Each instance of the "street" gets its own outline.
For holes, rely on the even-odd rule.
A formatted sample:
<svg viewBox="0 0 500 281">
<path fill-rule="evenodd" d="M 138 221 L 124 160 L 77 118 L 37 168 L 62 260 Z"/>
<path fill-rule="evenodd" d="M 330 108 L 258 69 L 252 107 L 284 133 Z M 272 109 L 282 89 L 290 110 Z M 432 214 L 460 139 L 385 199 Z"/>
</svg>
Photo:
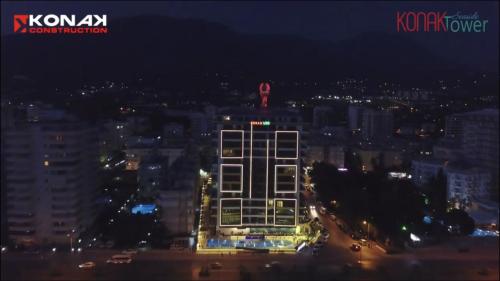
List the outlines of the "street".
<svg viewBox="0 0 500 281">
<path fill-rule="evenodd" d="M 88 279 L 105 280 L 109 279 L 128 280 L 140 279 L 145 280 L 229 280 L 242 279 L 241 271 L 250 272 L 244 277 L 251 280 L 281 279 L 306 280 L 316 279 L 325 280 L 333 278 L 357 280 L 362 279 L 374 280 L 381 279 L 390 280 L 407 279 L 411 280 L 428 279 L 459 279 L 482 280 L 498 280 L 498 241 L 479 242 L 470 252 L 458 255 L 453 243 L 415 250 L 395 255 L 387 255 L 377 248 L 362 247 L 362 263 L 358 264 L 359 252 L 353 252 L 349 248 L 353 241 L 345 234 L 327 217 L 321 216 L 321 220 L 331 234 L 327 244 L 316 258 L 307 253 L 294 255 L 260 254 L 216 255 L 202 255 L 184 251 L 153 250 L 134 254 L 132 264 L 106 264 L 106 260 L 114 254 L 118 254 L 119 250 L 92 250 L 79 253 L 31 254 L 3 252 L 1 265 L 2 280 L 19 280 L 42 279 L 65 280 Z M 221 262 L 222 269 L 210 269 L 210 276 L 200 277 L 199 272 L 202 267 L 214 262 Z M 92 269 L 79 269 L 77 265 L 87 261 L 94 261 L 97 266 Z M 277 261 L 282 265 L 278 270 L 264 268 L 265 264 Z M 346 270 L 346 263 L 352 266 L 350 270 Z"/>
</svg>

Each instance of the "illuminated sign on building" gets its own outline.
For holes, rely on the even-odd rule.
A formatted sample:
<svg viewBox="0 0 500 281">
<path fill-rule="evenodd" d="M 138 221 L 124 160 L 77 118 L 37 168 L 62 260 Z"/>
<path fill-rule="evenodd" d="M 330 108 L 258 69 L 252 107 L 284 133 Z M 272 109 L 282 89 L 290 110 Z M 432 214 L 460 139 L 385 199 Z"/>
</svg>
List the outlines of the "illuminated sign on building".
<svg viewBox="0 0 500 281">
<path fill-rule="evenodd" d="M 250 124 L 254 126 L 270 126 L 271 122 L 267 120 L 263 121 L 250 121 Z"/>
<path fill-rule="evenodd" d="M 261 99 L 261 108 L 267 108 L 268 106 L 268 100 L 270 93 L 270 84 L 267 82 L 263 82 L 259 84 L 259 91 Z"/>
</svg>

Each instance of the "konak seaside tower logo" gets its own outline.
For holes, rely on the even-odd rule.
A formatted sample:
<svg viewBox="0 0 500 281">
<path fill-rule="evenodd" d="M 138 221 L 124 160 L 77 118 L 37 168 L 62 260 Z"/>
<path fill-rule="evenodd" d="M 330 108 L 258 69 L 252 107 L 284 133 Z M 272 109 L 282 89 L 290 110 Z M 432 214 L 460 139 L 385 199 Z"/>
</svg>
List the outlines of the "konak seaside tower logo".
<svg viewBox="0 0 500 281">
<path fill-rule="evenodd" d="M 107 20 L 107 15 L 86 15 L 82 17 L 78 17 L 75 15 L 68 15 L 64 14 L 60 15 L 50 14 L 45 15 L 37 14 L 14 14 L 13 19 L 13 29 L 15 33 L 46 34 L 104 34 L 108 33 Z"/>
<path fill-rule="evenodd" d="M 477 33 L 482 32 L 486 32 L 488 21 L 480 18 L 478 13 L 476 12 L 472 14 L 462 14 L 461 12 L 457 12 L 454 14 L 449 14 L 446 12 L 434 12 L 412 11 L 406 11 L 402 12 L 398 11 L 396 15 L 396 27 L 398 32 L 451 32 L 455 33 L 460 32 L 473 32 Z"/>
</svg>

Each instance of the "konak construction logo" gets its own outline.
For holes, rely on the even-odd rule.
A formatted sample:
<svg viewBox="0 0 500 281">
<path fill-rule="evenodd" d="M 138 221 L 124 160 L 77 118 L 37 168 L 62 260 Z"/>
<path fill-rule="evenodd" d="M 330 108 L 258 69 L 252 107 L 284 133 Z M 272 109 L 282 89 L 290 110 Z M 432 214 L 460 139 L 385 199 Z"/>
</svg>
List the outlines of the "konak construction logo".
<svg viewBox="0 0 500 281">
<path fill-rule="evenodd" d="M 75 15 L 60 15 L 50 14 L 44 15 L 36 14 L 14 14 L 13 19 L 13 29 L 15 33 L 46 34 L 104 34 L 108 33 L 107 20 L 107 15 L 86 15 L 83 17 L 78 17 Z"/>
</svg>

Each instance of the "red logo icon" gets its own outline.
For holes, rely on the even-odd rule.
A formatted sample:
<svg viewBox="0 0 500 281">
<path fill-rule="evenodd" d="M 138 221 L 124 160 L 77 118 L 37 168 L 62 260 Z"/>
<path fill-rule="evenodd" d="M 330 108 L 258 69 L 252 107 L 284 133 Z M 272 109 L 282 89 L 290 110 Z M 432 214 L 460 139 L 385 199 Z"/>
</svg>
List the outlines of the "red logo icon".
<svg viewBox="0 0 500 281">
<path fill-rule="evenodd" d="M 259 86 L 259 90 L 261 99 L 261 108 L 267 108 L 268 106 L 268 100 L 270 93 L 270 84 L 267 82 L 261 82 Z"/>
<path fill-rule="evenodd" d="M 28 16 L 29 15 L 19 15 L 15 14 L 13 18 L 14 22 L 14 32 L 26 33 L 27 32 Z"/>
</svg>

